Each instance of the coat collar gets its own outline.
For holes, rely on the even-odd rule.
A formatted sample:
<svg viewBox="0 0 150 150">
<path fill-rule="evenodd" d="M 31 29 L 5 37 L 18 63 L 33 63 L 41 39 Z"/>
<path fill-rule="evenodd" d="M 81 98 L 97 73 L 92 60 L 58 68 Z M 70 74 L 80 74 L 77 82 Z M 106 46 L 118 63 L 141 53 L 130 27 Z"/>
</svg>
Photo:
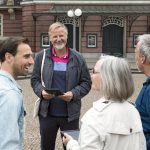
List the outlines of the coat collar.
<svg viewBox="0 0 150 150">
<path fill-rule="evenodd" d="M 141 122 L 140 117 L 136 109 L 133 105 L 126 101 L 122 102 L 117 102 L 113 100 L 109 100 L 109 101 L 104 98 L 102 98 L 96 102 L 94 102 L 93 107 L 93 108 L 97 113 L 99 117 L 99 119 L 102 119 L 103 124 L 106 131 L 107 132 L 112 134 L 116 134 L 127 135 L 137 132 L 141 132 L 142 130 L 142 126 Z"/>
<path fill-rule="evenodd" d="M 9 79 L 10 81 L 11 79 L 11 83 L 12 81 L 14 85 L 15 84 L 18 89 L 22 92 L 22 89 L 21 88 L 16 81 L 12 76 L 11 74 L 4 70 L 0 70 L 0 75 L 5 77 Z"/>
</svg>

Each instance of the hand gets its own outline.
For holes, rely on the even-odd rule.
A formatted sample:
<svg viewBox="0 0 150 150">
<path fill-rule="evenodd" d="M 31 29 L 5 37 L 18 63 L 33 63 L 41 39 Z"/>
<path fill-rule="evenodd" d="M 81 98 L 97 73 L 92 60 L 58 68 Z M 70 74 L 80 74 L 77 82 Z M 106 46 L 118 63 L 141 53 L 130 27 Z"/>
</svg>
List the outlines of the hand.
<svg viewBox="0 0 150 150">
<path fill-rule="evenodd" d="M 66 133 L 64 133 L 63 140 L 63 144 L 66 145 L 67 145 L 68 142 L 72 139 L 73 139 L 71 136 Z"/>
<path fill-rule="evenodd" d="M 58 97 L 60 97 L 60 98 L 67 102 L 70 102 L 73 97 L 73 93 L 70 91 L 67 92 L 62 95 Z"/>
<path fill-rule="evenodd" d="M 55 96 L 56 95 L 52 94 L 47 93 L 44 89 L 42 92 L 42 95 L 45 100 L 49 100 Z"/>
</svg>

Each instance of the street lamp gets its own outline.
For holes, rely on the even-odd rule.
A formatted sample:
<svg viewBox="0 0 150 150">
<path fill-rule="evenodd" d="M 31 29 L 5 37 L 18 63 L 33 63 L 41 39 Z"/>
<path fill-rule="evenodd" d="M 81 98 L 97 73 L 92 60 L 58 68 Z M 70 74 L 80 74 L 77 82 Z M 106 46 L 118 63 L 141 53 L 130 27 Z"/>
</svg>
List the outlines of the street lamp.
<svg viewBox="0 0 150 150">
<path fill-rule="evenodd" d="M 67 13 L 68 17 L 73 17 L 73 48 L 76 49 L 76 19 L 74 18 L 79 17 L 83 14 L 82 13 L 81 9 L 77 8 L 76 10 L 71 9 L 70 11 L 69 9 Z"/>
</svg>

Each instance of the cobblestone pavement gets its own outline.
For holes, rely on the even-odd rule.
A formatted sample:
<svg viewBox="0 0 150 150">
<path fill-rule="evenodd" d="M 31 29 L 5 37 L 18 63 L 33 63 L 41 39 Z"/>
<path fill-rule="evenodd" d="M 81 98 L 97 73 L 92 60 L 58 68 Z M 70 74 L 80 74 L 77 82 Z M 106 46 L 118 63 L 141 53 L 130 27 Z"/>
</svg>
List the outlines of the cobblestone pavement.
<svg viewBox="0 0 150 150">
<path fill-rule="evenodd" d="M 38 119 L 33 119 L 33 111 L 34 103 L 37 97 L 36 97 L 31 88 L 30 83 L 30 79 L 26 79 L 22 80 L 18 80 L 18 82 L 21 86 L 22 87 L 24 96 L 27 114 L 26 119 L 26 126 L 25 137 L 24 146 L 24 150 L 40 150 L 40 139 L 39 128 Z M 94 101 L 100 98 L 100 96 L 99 92 L 91 90 L 89 94 L 82 99 L 82 103 L 81 116 L 82 117 L 85 112 L 92 106 L 93 101 Z M 140 90 L 142 86 L 142 84 L 145 79 L 144 75 L 142 74 L 133 74 L 135 85 L 135 90 L 134 95 L 130 98 L 134 101 Z M 62 146 L 60 137 L 58 132 L 55 150 L 62 150 Z"/>
</svg>

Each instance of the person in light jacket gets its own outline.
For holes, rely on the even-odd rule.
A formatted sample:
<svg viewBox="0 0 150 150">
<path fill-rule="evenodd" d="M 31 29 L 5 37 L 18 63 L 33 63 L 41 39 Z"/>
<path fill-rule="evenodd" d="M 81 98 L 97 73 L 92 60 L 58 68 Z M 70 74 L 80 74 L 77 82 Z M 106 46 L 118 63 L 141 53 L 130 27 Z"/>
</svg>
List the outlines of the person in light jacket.
<svg viewBox="0 0 150 150">
<path fill-rule="evenodd" d="M 34 64 L 34 59 L 33 61 L 31 47 L 30 48 L 28 39 L 21 37 L 7 37 L 7 38 L 1 41 L 0 42 L 0 61 L 1 65 L 0 70 L 0 150 L 23 150 L 24 128 L 24 121 L 25 111 L 24 107 L 22 90 L 21 88 L 16 81 L 17 77 L 20 76 L 27 75 L 29 72 L 29 67 Z"/>
<path fill-rule="evenodd" d="M 146 150 L 146 144 L 143 132 L 140 116 L 133 104 L 132 105 L 129 98 L 133 95 L 134 89 L 134 85 L 130 69 L 128 64 L 125 59 L 112 56 L 103 56 L 95 65 L 92 77 L 93 85 L 93 89 L 101 90 L 102 96 L 98 101 L 94 102 L 93 107 L 85 114 L 81 120 L 82 123 L 78 142 L 72 138 L 72 137 L 65 133 L 64 132 L 63 142 L 66 146 L 68 150 Z"/>
</svg>

